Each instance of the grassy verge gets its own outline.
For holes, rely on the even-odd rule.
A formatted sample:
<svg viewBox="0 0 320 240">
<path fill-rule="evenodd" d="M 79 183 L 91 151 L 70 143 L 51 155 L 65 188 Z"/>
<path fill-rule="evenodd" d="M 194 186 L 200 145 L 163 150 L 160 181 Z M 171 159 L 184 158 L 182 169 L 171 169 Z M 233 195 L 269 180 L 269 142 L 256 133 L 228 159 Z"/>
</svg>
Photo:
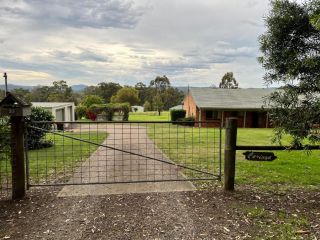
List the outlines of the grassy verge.
<svg viewBox="0 0 320 240">
<path fill-rule="evenodd" d="M 28 153 L 30 178 L 32 183 L 51 183 L 55 181 L 63 181 L 69 178 L 75 168 L 76 168 L 92 154 L 97 148 L 97 146 L 91 144 L 52 134 L 46 134 L 46 140 L 51 140 L 55 143 L 52 147 L 35 150 L 29 150 Z M 107 136 L 107 133 L 92 133 L 88 132 L 76 133 L 68 133 L 66 132 L 62 134 L 69 136 L 82 139 L 97 143 L 102 143 Z M 2 182 L 11 178 L 11 166 L 9 160 L 2 159 L 0 169 L 7 174 L 2 176 Z"/>
<path fill-rule="evenodd" d="M 169 121 L 170 119 L 170 113 L 169 111 L 165 111 L 160 113 L 162 114 L 159 116 L 157 112 L 130 112 L 129 119 L 129 121 Z"/>
<path fill-rule="evenodd" d="M 247 221 L 251 222 L 252 225 L 260 229 L 260 233 L 255 236 L 255 239 L 284 239 L 282 240 L 291 239 L 303 239 L 303 235 L 305 232 L 309 233 L 305 230 L 310 228 L 310 224 L 308 220 L 303 216 L 296 214 L 291 214 L 281 211 L 271 211 L 266 209 L 262 207 L 254 206 L 256 207 L 248 206 L 240 208 L 243 213 Z"/>
<path fill-rule="evenodd" d="M 273 151 L 278 158 L 272 162 L 260 162 L 246 161 L 241 151 L 237 151 L 236 180 L 237 184 L 253 184 L 265 187 L 271 187 L 280 185 L 292 187 L 319 186 L 320 182 L 320 151 L 311 151 L 313 152 L 299 151 Z M 149 125 L 148 132 L 149 136 L 156 142 L 157 146 L 163 150 L 173 161 L 187 165 L 191 165 L 202 170 L 204 166 L 212 172 L 216 170 L 218 158 L 215 154 L 216 160 L 211 154 L 208 158 L 207 151 L 211 149 L 218 148 L 213 144 L 218 144 L 217 133 L 217 129 L 197 128 L 187 128 L 176 126 L 164 128 L 155 128 Z M 270 145 L 273 134 L 272 129 L 239 129 L 238 134 L 238 145 Z M 222 131 L 222 152 L 223 154 L 224 131 Z M 288 144 L 290 138 L 285 138 L 282 144 Z M 191 175 L 187 171 L 186 174 Z M 169 139 L 164 141 L 163 139 Z"/>
</svg>

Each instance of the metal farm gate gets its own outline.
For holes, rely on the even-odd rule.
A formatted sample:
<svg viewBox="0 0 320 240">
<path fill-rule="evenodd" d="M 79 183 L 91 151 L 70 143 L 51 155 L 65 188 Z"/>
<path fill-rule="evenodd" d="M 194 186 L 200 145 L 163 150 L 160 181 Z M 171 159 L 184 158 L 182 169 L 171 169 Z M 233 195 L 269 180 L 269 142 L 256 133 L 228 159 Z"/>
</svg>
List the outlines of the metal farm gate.
<svg viewBox="0 0 320 240">
<path fill-rule="evenodd" d="M 29 148 L 26 155 L 27 182 L 28 187 L 37 186 L 46 186 L 69 185 L 123 183 L 146 182 L 179 181 L 208 180 L 221 180 L 221 131 L 220 122 L 197 122 L 190 127 L 190 122 L 183 122 L 179 124 L 172 122 L 30 122 L 27 127 L 29 134 L 26 138 Z M 42 141 L 32 144 L 35 136 L 40 137 Z M 218 127 L 208 127 L 213 125 Z"/>
</svg>

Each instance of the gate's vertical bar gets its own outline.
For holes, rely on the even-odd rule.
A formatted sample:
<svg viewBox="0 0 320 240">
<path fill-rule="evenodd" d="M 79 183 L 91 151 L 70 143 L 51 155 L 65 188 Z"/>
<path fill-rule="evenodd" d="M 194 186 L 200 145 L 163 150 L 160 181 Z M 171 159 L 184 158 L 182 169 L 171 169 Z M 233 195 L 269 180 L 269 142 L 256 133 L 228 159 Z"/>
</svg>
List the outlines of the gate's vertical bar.
<svg viewBox="0 0 320 240">
<path fill-rule="evenodd" d="M 30 179 L 29 172 L 29 165 L 28 148 L 28 134 L 26 130 L 26 125 L 25 127 L 25 131 L 24 135 L 25 137 L 24 141 L 25 147 L 24 145 L 25 153 L 26 169 L 26 182 L 27 190 L 29 190 L 30 186 L 30 181 L 29 177 Z"/>
<path fill-rule="evenodd" d="M 219 179 L 221 182 L 222 170 L 222 130 L 223 124 L 220 120 L 219 135 Z"/>
<path fill-rule="evenodd" d="M 11 130 L 12 152 L 12 199 L 18 199 L 24 197 L 26 192 L 25 179 L 25 172 L 24 155 L 25 157 L 24 148 L 24 120 L 22 116 L 11 116 Z"/>
<path fill-rule="evenodd" d="M 237 118 L 228 118 L 226 122 L 225 142 L 225 146 L 224 173 L 224 190 L 228 191 L 232 191 L 234 190 L 235 170 L 236 148 L 237 132 Z"/>
</svg>

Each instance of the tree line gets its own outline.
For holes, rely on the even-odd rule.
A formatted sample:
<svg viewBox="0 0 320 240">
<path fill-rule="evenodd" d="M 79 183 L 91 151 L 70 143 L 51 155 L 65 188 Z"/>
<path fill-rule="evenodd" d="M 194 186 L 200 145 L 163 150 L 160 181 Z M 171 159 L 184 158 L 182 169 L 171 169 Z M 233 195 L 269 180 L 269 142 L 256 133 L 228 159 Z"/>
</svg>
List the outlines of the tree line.
<svg viewBox="0 0 320 240">
<path fill-rule="evenodd" d="M 123 103 L 127 102 L 131 105 L 137 105 L 144 106 L 146 111 L 156 111 L 161 112 L 181 103 L 185 94 L 178 89 L 171 86 L 170 80 L 165 76 L 158 76 L 147 85 L 141 82 L 139 82 L 133 86 L 127 86 L 129 85 L 122 86 L 118 83 L 112 82 L 102 82 L 95 86 L 87 86 L 84 90 L 76 92 L 68 85 L 66 81 L 54 81 L 51 86 L 37 86 L 30 90 L 21 88 L 18 88 L 11 91 L 14 94 L 28 102 L 75 102 L 76 105 L 84 105 L 108 103 Z M 0 93 L 0 98 L 4 98 L 4 92 L 3 89 Z"/>
</svg>

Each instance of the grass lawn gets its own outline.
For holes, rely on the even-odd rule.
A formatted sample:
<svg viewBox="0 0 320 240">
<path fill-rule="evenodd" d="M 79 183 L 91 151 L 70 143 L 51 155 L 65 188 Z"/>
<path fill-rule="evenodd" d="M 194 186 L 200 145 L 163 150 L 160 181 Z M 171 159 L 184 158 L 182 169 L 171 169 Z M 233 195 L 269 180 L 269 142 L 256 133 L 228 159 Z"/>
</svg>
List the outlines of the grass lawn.
<svg viewBox="0 0 320 240">
<path fill-rule="evenodd" d="M 168 111 L 162 111 L 160 117 L 157 112 L 130 112 L 129 117 L 129 121 L 169 121 L 170 119 L 170 112 Z"/>
<path fill-rule="evenodd" d="M 300 151 L 273 151 L 278 158 L 272 162 L 257 162 L 245 160 L 241 150 L 237 152 L 236 173 L 236 180 L 237 184 L 252 184 L 267 187 L 278 186 L 280 185 L 292 187 L 315 186 L 320 186 L 320 150 L 310 152 Z M 165 153 L 174 161 L 190 166 L 196 166 L 197 169 L 209 169 L 210 172 L 217 172 L 218 162 L 218 152 L 215 156 L 210 151 L 213 152 L 215 148 L 214 144 L 218 144 L 217 133 L 217 129 L 197 128 L 187 128 L 176 126 L 169 128 L 154 127 L 150 126 L 148 130 L 148 134 Z M 272 129 L 238 129 L 238 145 L 270 145 L 273 134 Z M 289 138 L 284 138 L 283 145 L 289 144 Z M 222 149 L 224 145 L 224 129 L 222 132 Z M 190 176 L 189 171 L 184 172 Z M 209 148 L 209 156 L 207 153 Z"/>
<path fill-rule="evenodd" d="M 79 166 L 84 161 L 97 149 L 97 146 L 75 140 L 52 134 L 47 134 L 45 139 L 54 141 L 54 146 L 37 150 L 28 150 L 29 168 L 31 183 L 35 184 L 39 184 L 67 181 L 73 170 Z M 91 141 L 97 143 L 102 143 L 107 136 L 107 133 L 93 133 L 87 132 L 77 133 L 65 132 L 64 135 Z M 5 184 L 7 177 L 11 182 L 11 166 L 9 160 L 2 159 L 0 167 L 1 174 L 2 172 L 2 178 L 0 181 Z"/>
</svg>

